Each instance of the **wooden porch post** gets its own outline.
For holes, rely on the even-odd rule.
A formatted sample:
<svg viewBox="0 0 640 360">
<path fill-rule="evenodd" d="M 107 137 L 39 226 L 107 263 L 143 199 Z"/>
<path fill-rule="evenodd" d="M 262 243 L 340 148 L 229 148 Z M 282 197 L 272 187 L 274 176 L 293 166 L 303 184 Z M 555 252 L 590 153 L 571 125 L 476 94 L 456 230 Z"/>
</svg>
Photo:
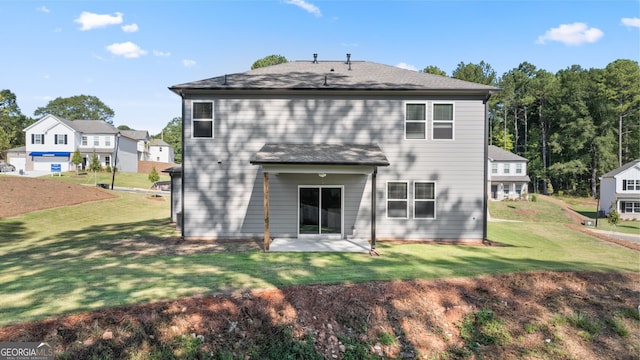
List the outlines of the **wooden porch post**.
<svg viewBox="0 0 640 360">
<path fill-rule="evenodd" d="M 372 175 L 372 180 L 371 185 L 372 189 L 371 198 L 371 250 L 374 250 L 376 247 L 376 187 L 377 167 L 374 168 Z"/>
<path fill-rule="evenodd" d="M 264 250 L 267 251 L 269 250 L 270 240 L 270 235 L 269 222 L 270 224 L 269 215 L 269 176 L 268 172 L 263 172 L 263 191 L 264 197 L 263 201 L 264 211 Z"/>
</svg>

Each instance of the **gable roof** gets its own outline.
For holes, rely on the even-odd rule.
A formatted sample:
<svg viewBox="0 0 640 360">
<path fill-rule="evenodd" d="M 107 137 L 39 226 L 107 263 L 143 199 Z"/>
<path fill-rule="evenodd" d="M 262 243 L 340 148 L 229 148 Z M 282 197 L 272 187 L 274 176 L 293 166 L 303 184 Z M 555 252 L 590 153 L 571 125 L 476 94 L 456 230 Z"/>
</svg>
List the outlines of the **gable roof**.
<svg viewBox="0 0 640 360">
<path fill-rule="evenodd" d="M 28 127 L 23 130 L 28 132 L 28 130 L 47 118 L 52 118 L 64 125 L 79 133 L 88 134 L 116 134 L 118 131 L 114 126 L 104 121 L 100 120 L 71 120 L 62 118 L 52 115 L 48 114 L 43 117 Z"/>
<path fill-rule="evenodd" d="M 185 91 L 210 90 L 397 90 L 427 90 L 443 92 L 453 92 L 487 94 L 500 90 L 494 87 L 432 74 L 418 72 L 397 67 L 364 61 L 297 61 L 280 64 L 256 69 L 240 73 L 230 74 L 172 86 L 168 89 L 180 95 Z"/>
<path fill-rule="evenodd" d="M 494 161 L 523 161 L 527 162 L 527 159 L 516 154 L 512 153 L 494 145 L 489 145 L 488 150 L 488 154 L 489 160 Z"/>
<path fill-rule="evenodd" d="M 134 140 L 143 140 L 147 139 L 149 135 L 147 130 L 119 130 L 122 135 Z"/>
<path fill-rule="evenodd" d="M 150 146 L 170 146 L 168 143 L 161 139 L 151 139 L 149 143 Z"/>
<path fill-rule="evenodd" d="M 623 165 L 622 166 L 607 173 L 601 176 L 604 178 L 605 177 L 613 177 L 623 172 L 628 169 L 633 167 L 638 164 L 640 164 L 640 159 L 636 159 Z"/>
</svg>

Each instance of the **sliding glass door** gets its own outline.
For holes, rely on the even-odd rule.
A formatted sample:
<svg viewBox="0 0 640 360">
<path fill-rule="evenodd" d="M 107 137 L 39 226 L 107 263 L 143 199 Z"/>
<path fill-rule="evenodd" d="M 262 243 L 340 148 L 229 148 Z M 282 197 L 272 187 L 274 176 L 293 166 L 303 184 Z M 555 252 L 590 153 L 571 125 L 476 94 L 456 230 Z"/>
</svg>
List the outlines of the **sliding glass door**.
<svg viewBox="0 0 640 360">
<path fill-rule="evenodd" d="M 309 235 L 332 234 L 340 237 L 342 233 L 342 187 L 316 186 L 312 187 L 299 187 L 299 235 Z"/>
</svg>

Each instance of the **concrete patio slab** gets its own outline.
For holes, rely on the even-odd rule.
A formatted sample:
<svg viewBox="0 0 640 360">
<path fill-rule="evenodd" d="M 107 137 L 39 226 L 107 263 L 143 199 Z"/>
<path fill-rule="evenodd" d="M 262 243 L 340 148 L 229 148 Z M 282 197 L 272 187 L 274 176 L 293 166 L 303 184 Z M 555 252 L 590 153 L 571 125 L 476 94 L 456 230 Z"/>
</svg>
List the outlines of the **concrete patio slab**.
<svg viewBox="0 0 640 360">
<path fill-rule="evenodd" d="M 345 252 L 368 253 L 371 247 L 367 239 L 337 239 L 315 238 L 275 238 L 271 243 L 269 249 L 270 252 Z"/>
</svg>

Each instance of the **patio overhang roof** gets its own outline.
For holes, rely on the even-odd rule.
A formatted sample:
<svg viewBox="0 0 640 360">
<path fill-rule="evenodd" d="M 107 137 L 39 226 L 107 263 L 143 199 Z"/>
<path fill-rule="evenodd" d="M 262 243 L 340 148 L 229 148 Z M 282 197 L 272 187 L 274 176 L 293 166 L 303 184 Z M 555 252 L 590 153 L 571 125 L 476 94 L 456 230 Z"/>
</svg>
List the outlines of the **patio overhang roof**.
<svg viewBox="0 0 640 360">
<path fill-rule="evenodd" d="M 251 157 L 250 163 L 256 165 L 262 165 L 265 170 L 274 173 L 307 173 L 358 174 L 370 174 L 376 166 L 389 166 L 389 161 L 377 144 L 306 144 L 284 143 L 267 143 Z"/>
</svg>

